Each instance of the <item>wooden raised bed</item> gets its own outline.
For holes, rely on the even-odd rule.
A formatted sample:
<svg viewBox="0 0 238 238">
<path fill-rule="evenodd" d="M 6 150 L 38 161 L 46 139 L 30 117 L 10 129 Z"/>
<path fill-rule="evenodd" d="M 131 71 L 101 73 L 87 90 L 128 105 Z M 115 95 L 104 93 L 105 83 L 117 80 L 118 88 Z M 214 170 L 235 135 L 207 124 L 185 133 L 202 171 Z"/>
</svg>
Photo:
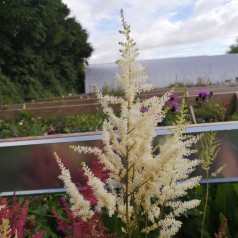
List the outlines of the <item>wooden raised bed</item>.
<svg viewBox="0 0 238 238">
<path fill-rule="evenodd" d="M 68 97 L 58 101 L 47 101 L 31 103 L 19 104 L 12 105 L 7 107 L 6 109 L 2 108 L 0 111 L 0 119 L 13 119 L 25 111 L 29 112 L 32 117 L 40 117 L 61 116 L 87 114 L 93 113 L 101 110 L 101 106 L 93 93 L 89 95 L 81 95 L 72 97 Z M 186 88 L 177 88 L 174 93 L 181 98 L 187 91 L 187 98 L 186 102 L 188 106 L 194 105 L 197 95 L 197 91 L 202 90 L 208 90 L 213 91 L 213 95 L 210 100 L 210 103 L 215 103 L 220 104 L 225 103 L 229 105 L 227 112 L 228 115 L 238 111 L 238 86 L 230 87 L 218 85 L 219 86 L 214 86 Z M 149 98 L 153 96 L 162 96 L 165 92 L 169 90 L 167 87 L 162 89 L 155 89 L 150 92 L 139 95 L 139 97 L 141 100 Z M 115 110 L 119 109 L 117 105 L 113 106 Z"/>
</svg>

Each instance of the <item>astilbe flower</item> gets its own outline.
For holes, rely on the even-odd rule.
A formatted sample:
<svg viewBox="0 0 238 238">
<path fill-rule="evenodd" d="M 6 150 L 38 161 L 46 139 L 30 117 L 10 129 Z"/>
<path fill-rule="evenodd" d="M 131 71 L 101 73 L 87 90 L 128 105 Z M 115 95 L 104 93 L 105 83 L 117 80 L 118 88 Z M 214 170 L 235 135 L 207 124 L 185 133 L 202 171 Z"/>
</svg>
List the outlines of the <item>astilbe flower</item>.
<svg viewBox="0 0 238 238">
<path fill-rule="evenodd" d="M 37 234 L 32 235 L 32 237 L 30 238 L 43 238 L 44 232 L 44 230 L 41 230 L 36 233 Z"/>
<path fill-rule="evenodd" d="M 5 212 L 6 206 L 6 199 L 4 199 L 0 197 L 0 237 L 4 238 L 8 238 L 9 237 L 11 232 L 11 228 L 9 222 L 9 220 L 3 216 Z"/>
<path fill-rule="evenodd" d="M 70 195 L 70 202 L 72 205 L 72 207 L 71 208 L 75 217 L 79 216 L 80 217 L 86 222 L 89 218 L 90 220 L 94 214 L 95 213 L 91 210 L 91 206 L 90 202 L 85 199 L 84 198 L 79 192 L 75 184 L 72 182 L 71 177 L 69 171 L 65 168 L 57 154 L 55 154 L 55 157 L 57 162 L 60 167 L 61 171 L 61 175 L 58 177 L 64 181 L 67 193 Z"/>
<path fill-rule="evenodd" d="M 227 220 L 228 219 L 224 218 L 223 222 L 218 232 L 219 233 L 216 233 L 214 234 L 215 238 L 227 238 L 228 236 L 226 231 L 227 227 Z"/>
<path fill-rule="evenodd" d="M 105 183 L 106 181 L 109 177 L 109 171 L 105 169 L 105 168 L 102 163 L 101 164 L 97 157 L 92 157 L 90 160 L 90 167 L 92 171 L 95 176 L 101 179 L 101 181 Z M 79 168 L 79 173 L 83 173 L 83 169 L 81 168 Z M 89 180 L 87 179 L 89 178 L 85 175 L 82 176 L 85 178 L 85 181 Z"/>
<path fill-rule="evenodd" d="M 196 151 L 190 149 L 200 137 L 182 135 L 185 128 L 185 116 L 184 103 L 180 110 L 176 128 L 172 131 L 172 135 L 166 138 L 165 144 L 160 145 L 160 153 L 155 155 L 152 143 L 155 137 L 155 128 L 165 115 L 164 107 L 166 102 L 170 99 L 171 92 L 166 93 L 163 97 L 153 97 L 143 101 L 138 100 L 138 94 L 154 89 L 152 85 L 145 83 L 147 78 L 144 74 L 146 69 L 137 62 L 138 50 L 135 46 L 135 42 L 130 36 L 130 27 L 124 20 L 123 12 L 121 12 L 123 30 L 119 32 L 125 36 L 126 41 L 119 43 L 122 47 L 121 52 L 122 59 L 117 61 L 121 73 L 116 73 L 115 77 L 125 94 L 123 98 L 105 95 L 96 90 L 97 96 L 108 119 L 104 121 L 102 135 L 103 149 L 81 146 L 70 146 L 75 151 L 81 153 L 87 153 L 96 155 L 101 163 L 109 173 L 108 179 L 104 182 L 94 176 L 90 169 L 83 163 L 83 167 L 88 177 L 88 185 L 92 186 L 97 203 L 94 207 L 95 211 L 100 211 L 103 206 L 109 215 L 116 214 L 124 223 L 122 229 L 128 237 L 132 237 L 133 233 L 148 233 L 158 228 L 160 237 L 170 237 L 176 234 L 182 223 L 176 219 L 183 213 L 199 204 L 199 200 L 184 201 L 180 198 L 186 195 L 188 189 L 198 185 L 200 177 L 188 177 L 198 164 L 198 160 L 189 160 L 188 156 Z M 95 216 L 88 217 L 88 212 L 92 212 L 91 207 L 81 207 L 74 205 L 83 199 L 74 186 L 57 155 L 55 155 L 62 171 L 60 178 L 62 179 L 69 194 L 73 198 L 71 211 L 85 221 Z M 112 108 L 113 104 L 119 104 L 121 108 L 121 114 L 117 117 Z M 150 108 L 145 114 L 140 111 L 144 108 Z M 145 222 L 143 226 L 138 224 L 142 218 Z M 105 190 L 105 183 L 111 190 Z"/>
<path fill-rule="evenodd" d="M 88 180 L 88 175 L 87 177 L 84 173 L 84 170 L 81 168 L 78 169 L 80 175 L 82 176 L 81 181 L 77 183 L 77 187 L 82 195 L 91 203 L 91 206 L 95 205 L 97 202 L 97 200 L 94 195 L 92 187 L 87 184 Z M 106 171 L 101 163 L 100 164 L 98 160 L 95 156 L 95 158 L 92 158 L 90 167 L 94 176 L 98 178 L 103 182 L 105 183 L 109 176 L 108 171 Z"/>
<path fill-rule="evenodd" d="M 97 200 L 94 195 L 93 190 L 88 184 L 84 185 L 80 184 L 82 183 L 77 183 L 77 186 L 79 191 L 84 197 L 85 198 L 90 202 L 91 206 L 95 205 L 97 202 Z"/>
<path fill-rule="evenodd" d="M 11 228 L 9 222 L 9 220 L 4 218 L 3 218 L 0 225 L 0 237 L 3 238 L 9 238 L 11 235 Z"/>
<path fill-rule="evenodd" d="M 65 203 L 64 208 L 64 209 L 66 213 L 66 218 L 62 219 L 56 212 L 57 211 L 52 211 L 52 212 L 55 217 L 57 221 L 57 230 L 63 237 L 72 238 L 93 238 L 91 237 L 105 238 L 116 237 L 115 235 L 109 234 L 105 234 L 108 230 L 100 219 L 101 218 L 101 214 L 94 214 L 91 218 L 87 220 L 87 222 L 83 221 L 80 217 L 75 217 L 69 207 Z"/>
<path fill-rule="evenodd" d="M 66 218 L 63 218 L 58 215 L 56 211 L 51 211 L 55 217 L 57 221 L 57 231 L 65 237 L 70 238 L 78 238 L 76 237 L 85 238 L 97 237 L 102 238 L 109 238 L 118 237 L 114 234 L 108 234 L 108 228 L 105 227 L 103 222 L 101 221 L 101 217 L 102 213 L 94 213 L 92 217 L 85 222 L 80 216 L 75 217 L 73 213 L 69 208 L 67 203 L 67 199 L 65 197 L 61 197 L 59 200 L 60 205 L 64 208 L 66 214 Z M 81 181 L 76 184 L 79 190 L 83 195 L 85 200 L 89 201 L 91 208 L 98 202 L 93 194 L 93 189 L 87 184 L 83 183 L 89 179 L 85 174 L 84 177 L 85 181 Z M 93 159 L 92 163 L 92 169 L 102 181 L 105 181 L 108 176 L 108 172 L 103 170 L 103 166 L 99 163 L 97 159 Z M 82 169 L 79 169 L 79 173 L 82 173 Z"/>
<path fill-rule="evenodd" d="M 31 229 L 26 225 L 27 223 L 27 218 L 29 202 L 27 199 L 24 204 L 19 203 L 14 195 L 13 198 L 8 200 L 0 197 L 0 226 L 6 225 L 4 226 L 8 227 L 8 229 L 5 235 L 7 236 L 5 236 L 0 233 L 2 235 L 1 238 L 10 238 L 8 237 L 24 238 L 24 235 Z M 34 238 L 40 238 L 43 236 L 44 232 L 43 230 L 31 237 Z"/>
<path fill-rule="evenodd" d="M 13 238 L 17 233 L 17 237 L 19 238 L 23 238 L 25 233 L 28 231 L 24 226 L 27 214 L 28 207 L 29 203 L 29 201 L 26 201 L 21 207 L 21 204 L 17 202 L 15 197 L 13 197 L 12 201 L 11 199 L 11 204 L 8 204 L 6 200 L 5 199 L 1 199 L 1 203 L 5 204 L 3 205 L 5 206 L 1 209 L 0 214 L 1 221 L 5 220 L 6 218 L 9 222 L 11 228 L 10 230 L 10 234 Z"/>
<path fill-rule="evenodd" d="M 205 174 L 206 188 L 205 199 L 203 215 L 202 222 L 201 233 L 201 237 L 203 237 L 206 217 L 208 200 L 209 194 L 209 179 L 213 177 L 213 178 L 217 176 L 226 166 L 226 164 L 216 169 L 215 171 L 211 172 L 211 167 L 217 156 L 220 150 L 221 146 L 221 141 L 216 137 L 216 133 L 214 132 L 206 132 L 208 133 L 204 133 L 202 140 L 200 142 L 200 149 L 201 153 L 199 155 L 199 159 L 201 167 L 204 170 Z"/>
</svg>

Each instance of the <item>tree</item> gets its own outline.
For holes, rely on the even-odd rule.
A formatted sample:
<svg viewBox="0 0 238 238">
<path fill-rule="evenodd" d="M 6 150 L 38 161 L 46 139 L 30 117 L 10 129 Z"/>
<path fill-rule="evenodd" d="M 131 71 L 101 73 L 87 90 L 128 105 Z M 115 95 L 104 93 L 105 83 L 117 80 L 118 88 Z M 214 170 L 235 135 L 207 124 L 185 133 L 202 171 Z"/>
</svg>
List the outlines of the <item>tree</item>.
<svg viewBox="0 0 238 238">
<path fill-rule="evenodd" d="M 28 101 L 34 99 L 63 95 L 69 93 L 75 92 L 79 93 L 84 91 L 84 73 L 85 65 L 93 50 L 91 46 L 88 42 L 88 34 L 74 18 L 69 17 L 70 11 L 64 3 L 60 0 L 16 0 L 6 1 L 0 0 L 0 81 L 3 76 L 11 81 L 7 83 L 13 83 L 15 90 L 21 92 L 21 95 L 17 101 Z M 4 97 L 2 90 L 0 88 L 0 96 Z"/>
<path fill-rule="evenodd" d="M 231 45 L 230 46 L 228 51 L 226 52 L 229 54 L 231 54 L 238 53 L 238 36 L 235 41 L 236 42 Z"/>
</svg>

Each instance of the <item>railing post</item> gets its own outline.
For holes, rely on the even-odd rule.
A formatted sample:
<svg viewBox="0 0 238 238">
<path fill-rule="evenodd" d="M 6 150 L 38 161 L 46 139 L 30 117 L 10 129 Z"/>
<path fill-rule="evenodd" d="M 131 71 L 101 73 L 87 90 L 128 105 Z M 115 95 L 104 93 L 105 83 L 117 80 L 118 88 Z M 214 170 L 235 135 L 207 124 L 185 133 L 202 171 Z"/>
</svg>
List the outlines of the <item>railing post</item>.
<svg viewBox="0 0 238 238">
<path fill-rule="evenodd" d="M 235 112 L 238 112 L 238 91 L 236 91 L 235 94 Z"/>
<path fill-rule="evenodd" d="M 3 100 L 4 99 L 0 98 L 0 110 L 3 110 Z"/>
<path fill-rule="evenodd" d="M 196 124 L 197 124 L 196 118 L 193 108 L 192 104 L 191 106 L 190 104 L 189 108 L 192 118 L 193 123 Z"/>
</svg>

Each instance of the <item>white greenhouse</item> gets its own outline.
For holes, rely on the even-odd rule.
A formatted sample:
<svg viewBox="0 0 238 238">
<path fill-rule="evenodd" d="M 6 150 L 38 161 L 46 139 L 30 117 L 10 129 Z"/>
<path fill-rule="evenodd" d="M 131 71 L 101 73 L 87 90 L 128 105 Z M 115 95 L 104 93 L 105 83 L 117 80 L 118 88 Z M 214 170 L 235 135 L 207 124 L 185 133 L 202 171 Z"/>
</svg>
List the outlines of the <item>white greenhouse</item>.
<svg viewBox="0 0 238 238">
<path fill-rule="evenodd" d="M 212 83 L 233 82 L 238 79 L 238 54 L 225 54 L 227 55 L 205 56 L 199 56 L 175 58 L 146 60 L 138 61 L 144 66 L 148 68 L 146 74 L 150 80 L 148 82 L 159 88 L 166 87 L 173 84 L 180 83 L 187 85 L 193 85 L 201 83 L 205 84 Z M 92 93 L 94 84 L 100 91 L 105 86 L 116 89 L 118 86 L 114 78 L 114 73 L 119 71 L 118 66 L 114 63 L 107 63 L 103 64 L 89 64 L 86 70 L 85 89 L 85 93 Z"/>
</svg>

